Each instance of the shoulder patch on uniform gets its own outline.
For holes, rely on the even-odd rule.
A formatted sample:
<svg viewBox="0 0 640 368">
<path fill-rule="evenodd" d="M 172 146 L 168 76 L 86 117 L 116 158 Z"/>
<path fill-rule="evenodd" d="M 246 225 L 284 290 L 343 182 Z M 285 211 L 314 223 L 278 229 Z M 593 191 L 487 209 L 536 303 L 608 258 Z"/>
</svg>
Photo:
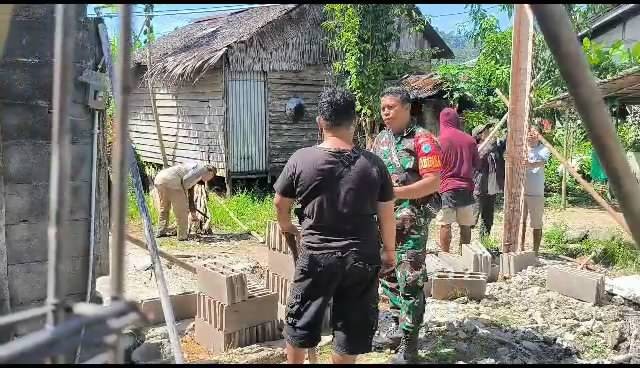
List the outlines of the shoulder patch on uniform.
<svg viewBox="0 0 640 368">
<path fill-rule="evenodd" d="M 423 153 L 427 154 L 431 152 L 432 150 L 432 146 L 428 143 L 424 143 L 421 148 Z"/>
</svg>

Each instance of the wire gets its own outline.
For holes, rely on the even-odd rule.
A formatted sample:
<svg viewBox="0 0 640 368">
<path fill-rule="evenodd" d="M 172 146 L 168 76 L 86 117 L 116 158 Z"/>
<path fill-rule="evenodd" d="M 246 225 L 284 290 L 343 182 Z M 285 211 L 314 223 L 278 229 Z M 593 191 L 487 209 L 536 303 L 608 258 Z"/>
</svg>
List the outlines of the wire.
<svg viewBox="0 0 640 368">
<path fill-rule="evenodd" d="M 147 13 L 141 12 L 131 14 L 137 17 L 141 17 L 145 16 L 150 15 L 154 17 L 160 16 L 179 15 L 185 15 L 206 13 L 219 12 L 238 10 L 261 7 L 267 6 L 271 6 L 274 4 L 262 4 L 258 5 L 234 5 L 223 8 L 222 7 L 210 8 L 204 8 L 200 11 L 186 11 L 172 10 L 173 12 L 168 12 L 169 10 L 165 13 Z M 119 13 L 102 13 L 100 16 L 104 18 L 115 18 L 119 17 Z M 97 16 L 95 13 L 94 14 L 90 14 L 90 16 Z"/>
<path fill-rule="evenodd" d="M 471 12 L 469 11 L 466 11 L 462 12 L 448 14 L 444 14 L 429 16 L 429 18 L 434 18 L 450 16 L 459 15 L 468 14 Z M 500 5 L 495 5 L 485 8 L 482 9 L 484 10 L 488 10 L 493 9 L 498 7 Z"/>
</svg>

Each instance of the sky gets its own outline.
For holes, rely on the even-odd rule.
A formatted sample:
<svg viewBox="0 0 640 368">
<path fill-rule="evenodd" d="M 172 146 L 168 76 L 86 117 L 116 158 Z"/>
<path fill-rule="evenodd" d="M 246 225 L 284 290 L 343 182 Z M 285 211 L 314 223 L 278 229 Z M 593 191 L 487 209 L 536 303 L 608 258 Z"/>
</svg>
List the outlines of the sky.
<svg viewBox="0 0 640 368">
<path fill-rule="evenodd" d="M 154 30 L 157 36 L 161 36 L 196 19 L 215 14 L 215 10 L 220 11 L 236 10 L 249 6 L 248 4 L 204 4 L 155 4 L 154 11 L 157 15 L 153 19 Z M 441 31 L 449 32 L 457 30 L 459 24 L 468 20 L 465 4 L 417 4 L 423 14 L 431 16 L 431 24 Z M 506 13 L 499 12 L 496 4 L 483 4 L 489 13 L 497 16 L 501 27 L 507 27 L 511 24 Z M 143 10 L 143 5 L 134 5 L 134 16 L 133 30 L 137 33 L 141 28 L 144 19 Z M 115 16 L 105 17 L 105 21 L 110 35 L 117 33 L 118 22 Z M 87 10 L 88 16 L 95 16 L 94 5 L 89 3 Z M 111 9 L 103 12 L 110 13 Z"/>
</svg>

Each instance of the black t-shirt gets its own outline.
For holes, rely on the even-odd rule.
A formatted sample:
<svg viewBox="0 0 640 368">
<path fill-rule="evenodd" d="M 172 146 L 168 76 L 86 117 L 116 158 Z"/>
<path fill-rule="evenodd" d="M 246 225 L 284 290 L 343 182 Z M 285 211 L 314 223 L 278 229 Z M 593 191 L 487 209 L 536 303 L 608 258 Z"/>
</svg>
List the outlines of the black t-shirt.
<svg viewBox="0 0 640 368">
<path fill-rule="evenodd" d="M 288 198 L 295 198 L 301 206 L 303 212 L 302 231 L 302 246 L 311 252 L 319 252 L 357 249 L 361 255 L 379 263 L 379 251 L 380 247 L 376 215 L 378 202 L 387 202 L 393 200 L 393 187 L 390 176 L 382 160 L 373 153 L 355 148 L 349 151 L 343 150 L 332 150 L 315 146 L 298 150 L 290 158 L 274 186 L 277 193 Z"/>
</svg>

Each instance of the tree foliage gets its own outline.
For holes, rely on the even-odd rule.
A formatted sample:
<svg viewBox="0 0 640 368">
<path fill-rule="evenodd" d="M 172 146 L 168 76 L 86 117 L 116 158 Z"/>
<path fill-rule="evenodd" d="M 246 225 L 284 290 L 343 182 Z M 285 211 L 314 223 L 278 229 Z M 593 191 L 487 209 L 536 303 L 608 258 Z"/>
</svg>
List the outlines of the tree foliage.
<svg viewBox="0 0 640 368">
<path fill-rule="evenodd" d="M 340 83 L 355 95 L 360 119 L 360 125 L 366 137 L 370 137 L 379 121 L 379 95 L 388 80 L 397 78 L 413 68 L 423 67 L 415 61 L 428 60 L 424 50 L 409 54 L 402 54 L 394 50 L 393 46 L 399 38 L 401 25 L 408 26 L 419 33 L 423 30 L 426 21 L 414 5 L 404 4 L 393 5 L 389 4 L 327 4 L 324 8 L 327 20 L 322 24 L 328 35 L 328 45 L 335 53 L 337 57 L 333 65 L 333 69 Z"/>
<path fill-rule="evenodd" d="M 495 93 L 496 88 L 508 95 L 511 67 L 512 29 L 500 30 L 497 18 L 489 14 L 478 4 L 471 4 L 466 6 L 469 11 L 470 23 L 460 32 L 482 49 L 474 65 L 441 65 L 438 69 L 439 74 L 447 82 L 448 98 L 455 102 L 461 95 L 469 94 L 477 105 L 474 112 L 464 117 L 468 130 L 489 119 L 499 119 L 507 111 L 507 107 Z M 541 33 L 536 30 L 534 34 L 532 69 L 533 84 L 532 89 L 532 106 L 536 107 L 566 90 L 566 85 L 560 74 L 552 54 L 548 48 Z M 583 48 L 596 77 L 603 79 L 611 77 L 632 66 L 637 65 L 640 58 L 640 44 L 627 49 L 620 40 L 609 47 L 584 39 Z M 610 4 L 565 4 L 575 29 L 583 29 L 593 17 L 597 16 L 610 9 Z M 501 9 L 508 12 L 510 16 L 513 10 L 513 4 L 500 4 Z M 542 117 L 549 117 L 550 111 L 536 112 Z"/>
</svg>

